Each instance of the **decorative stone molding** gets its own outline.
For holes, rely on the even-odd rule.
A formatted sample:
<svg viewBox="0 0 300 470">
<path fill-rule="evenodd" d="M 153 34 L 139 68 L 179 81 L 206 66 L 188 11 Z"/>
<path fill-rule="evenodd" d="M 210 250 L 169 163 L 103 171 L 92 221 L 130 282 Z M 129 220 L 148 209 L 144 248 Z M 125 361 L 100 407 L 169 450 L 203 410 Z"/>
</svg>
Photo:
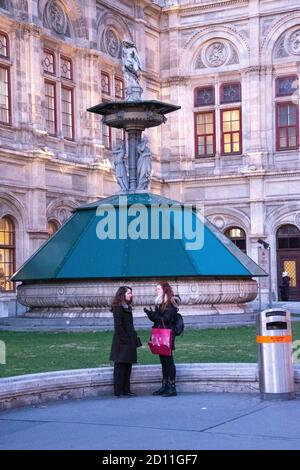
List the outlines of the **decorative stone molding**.
<svg viewBox="0 0 300 470">
<path fill-rule="evenodd" d="M 216 216 L 211 219 L 210 219 L 213 224 L 220 230 L 222 230 L 225 226 L 225 219 L 221 216 Z"/>
<path fill-rule="evenodd" d="M 275 48 L 274 53 L 274 57 L 277 58 L 283 58 L 288 56 L 289 55 L 285 48 L 285 33 L 279 40 L 277 45 Z"/>
<path fill-rule="evenodd" d="M 174 77 L 169 77 L 167 80 L 163 81 L 162 85 L 165 86 L 189 86 L 190 84 L 190 77 L 186 76 L 172 76 Z"/>
<path fill-rule="evenodd" d="M 105 47 L 108 54 L 115 58 L 119 56 L 120 47 L 120 43 L 119 39 L 113 29 L 109 27 L 110 28 L 107 28 L 104 34 L 105 40 Z"/>
<path fill-rule="evenodd" d="M 247 4 L 249 3 L 249 0 L 197 0 L 198 5 L 196 6 L 185 6 L 185 8 L 182 12 L 182 8 L 179 4 L 177 9 L 181 9 L 181 14 L 184 18 L 184 16 L 190 16 L 191 14 L 195 14 L 203 12 L 203 10 L 209 10 L 227 7 L 228 6 L 237 6 Z M 176 11 L 173 6 L 172 11 Z M 193 4 L 194 5 L 194 1 Z"/>
<path fill-rule="evenodd" d="M 201 48 L 196 59 L 195 65 L 195 69 L 199 69 L 209 67 L 215 68 L 220 67 L 226 64 L 226 65 L 239 64 L 239 58 L 238 53 L 231 43 L 230 45 L 229 41 L 214 41 L 213 43 L 209 43 L 206 47 Z"/>
<path fill-rule="evenodd" d="M 191 34 L 181 49 L 179 59 L 179 66 L 184 74 L 189 74 L 195 69 L 200 69 L 204 66 L 213 69 L 217 67 L 239 63 L 245 66 L 249 61 L 249 55 L 250 49 L 248 43 L 243 35 L 235 28 L 222 25 L 217 25 L 205 28 Z"/>
<path fill-rule="evenodd" d="M 287 40 L 289 40 L 294 32 L 299 29 L 299 25 L 300 19 L 299 11 L 294 11 L 292 12 L 278 18 L 278 20 L 273 22 L 272 25 L 267 34 L 262 42 L 260 50 L 260 55 L 265 62 L 269 62 L 271 56 L 276 57 L 274 58 L 286 57 L 285 52 L 288 56 L 291 53 L 287 47 Z M 291 28 L 293 28 L 291 34 L 282 43 L 282 36 Z M 279 47 L 279 42 L 282 44 Z M 299 52 L 296 53 L 299 55 Z"/>
<path fill-rule="evenodd" d="M 47 208 L 47 220 L 49 220 L 54 219 L 58 221 L 62 224 L 70 217 L 72 210 L 74 210 L 79 205 L 76 201 L 72 199 L 65 198 L 63 199 L 56 199 L 49 204 Z"/>
<path fill-rule="evenodd" d="M 300 29 L 298 28 L 292 32 L 289 36 L 287 40 L 287 48 L 290 54 L 295 55 L 300 55 Z"/>
<path fill-rule="evenodd" d="M 219 67 L 225 64 L 227 60 L 228 56 L 229 53 L 225 43 L 220 41 L 215 41 L 217 42 L 214 42 L 208 46 L 205 52 L 205 58 L 207 65 L 213 67 Z"/>
<path fill-rule="evenodd" d="M 101 51 L 109 55 L 114 58 L 120 58 L 120 53 L 121 41 L 125 40 L 129 40 L 129 42 L 134 42 L 133 34 L 133 30 L 128 23 L 125 22 L 122 17 L 117 14 L 113 14 L 109 12 L 99 15 L 97 29 L 98 33 L 98 37 L 100 38 L 99 46 L 98 46 Z"/>
<path fill-rule="evenodd" d="M 296 214 L 295 215 L 295 223 L 298 227 L 300 230 L 300 212 Z"/>
<path fill-rule="evenodd" d="M 134 293 L 134 305 L 138 307 L 153 305 L 155 288 L 158 280 L 145 280 L 138 281 L 122 280 L 122 282 L 94 281 L 69 282 L 65 281 L 52 283 L 24 284 L 18 286 L 17 297 L 21 304 L 34 309 L 53 309 L 57 313 L 68 316 L 68 311 L 73 316 L 79 316 L 87 313 L 83 309 L 99 309 L 99 314 L 108 311 L 116 291 L 119 286 L 130 283 Z M 257 283 L 253 280 L 222 280 L 170 279 L 169 281 L 177 294 L 181 297 L 182 305 L 193 308 L 193 306 L 227 304 L 228 306 L 247 303 L 255 299 L 257 295 Z M 41 317 L 47 311 L 40 311 Z M 93 315 L 97 316 L 97 311 L 95 310 Z"/>
<path fill-rule="evenodd" d="M 49 0 L 45 6 L 44 17 L 44 25 L 48 27 L 53 30 L 56 34 L 70 36 L 68 25 L 68 21 L 66 13 L 60 5 L 58 1 L 54 0 Z"/>
<path fill-rule="evenodd" d="M 1 210 L 0 211 L 2 215 L 9 215 L 13 217 L 18 223 L 22 223 L 20 222 L 27 217 L 27 211 L 22 201 L 21 201 L 13 194 L 8 192 L 4 192 L 0 191 Z"/>
</svg>

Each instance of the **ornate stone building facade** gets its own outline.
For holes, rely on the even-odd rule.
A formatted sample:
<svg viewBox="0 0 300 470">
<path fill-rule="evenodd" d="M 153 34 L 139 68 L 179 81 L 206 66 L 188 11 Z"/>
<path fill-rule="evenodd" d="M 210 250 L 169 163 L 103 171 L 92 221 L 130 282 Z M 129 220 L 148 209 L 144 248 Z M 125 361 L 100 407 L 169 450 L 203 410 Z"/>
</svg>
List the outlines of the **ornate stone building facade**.
<svg viewBox="0 0 300 470">
<path fill-rule="evenodd" d="M 112 148 L 123 139 L 122 133 L 103 126 L 99 117 L 85 110 L 102 101 L 124 98 L 120 50 L 122 40 L 133 41 L 137 46 L 142 63 L 142 85 L 145 99 L 158 99 L 181 105 L 182 110 L 169 117 L 165 126 L 147 132 L 153 156 L 153 178 L 151 191 L 182 201 L 204 203 L 206 216 L 268 271 L 268 252 L 259 246 L 258 239 L 268 242 L 271 248 L 272 288 L 274 298 L 278 298 L 281 272 L 287 270 L 291 278 L 291 299 L 300 300 L 300 169 L 299 134 L 300 10 L 298 0 L 70 0 L 0 0 L 0 285 L 0 315 L 16 314 L 15 293 L 8 277 L 68 218 L 71 210 L 81 204 L 108 196 L 117 190 L 114 174 Z M 268 280 L 262 282 L 262 294 L 267 296 Z"/>
</svg>

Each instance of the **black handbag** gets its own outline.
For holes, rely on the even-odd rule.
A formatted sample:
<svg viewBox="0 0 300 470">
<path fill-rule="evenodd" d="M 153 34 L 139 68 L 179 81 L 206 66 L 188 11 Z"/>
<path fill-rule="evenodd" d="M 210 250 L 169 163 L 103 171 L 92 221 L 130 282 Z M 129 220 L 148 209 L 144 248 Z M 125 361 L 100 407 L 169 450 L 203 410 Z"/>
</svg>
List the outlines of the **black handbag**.
<svg viewBox="0 0 300 470">
<path fill-rule="evenodd" d="M 142 342 L 138 335 L 136 333 L 136 346 L 137 348 L 142 346 Z"/>
</svg>

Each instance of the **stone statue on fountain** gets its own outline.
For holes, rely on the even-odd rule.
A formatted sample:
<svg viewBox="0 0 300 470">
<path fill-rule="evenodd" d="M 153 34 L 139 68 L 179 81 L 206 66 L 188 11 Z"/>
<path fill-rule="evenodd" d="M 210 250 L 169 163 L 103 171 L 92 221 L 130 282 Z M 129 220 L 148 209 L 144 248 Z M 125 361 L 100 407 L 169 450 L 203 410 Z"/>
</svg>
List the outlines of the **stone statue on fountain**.
<svg viewBox="0 0 300 470">
<path fill-rule="evenodd" d="M 139 82 L 141 71 L 141 65 L 140 61 L 135 44 L 127 41 L 122 41 L 122 60 L 124 77 L 125 79 L 126 101 L 132 101 L 141 100 L 142 90 L 140 86 Z"/>
<path fill-rule="evenodd" d="M 125 156 L 126 152 L 125 148 L 125 144 L 121 143 L 119 143 L 113 150 L 113 152 L 112 152 L 115 157 L 114 163 L 115 169 L 116 178 L 122 192 L 127 192 L 128 190 L 128 178 L 125 160 Z"/>
<path fill-rule="evenodd" d="M 137 146 L 138 159 L 137 162 L 137 190 L 145 190 L 149 189 L 151 179 L 152 169 L 152 161 L 151 163 L 152 155 L 148 143 L 148 138 L 145 136 Z"/>
</svg>

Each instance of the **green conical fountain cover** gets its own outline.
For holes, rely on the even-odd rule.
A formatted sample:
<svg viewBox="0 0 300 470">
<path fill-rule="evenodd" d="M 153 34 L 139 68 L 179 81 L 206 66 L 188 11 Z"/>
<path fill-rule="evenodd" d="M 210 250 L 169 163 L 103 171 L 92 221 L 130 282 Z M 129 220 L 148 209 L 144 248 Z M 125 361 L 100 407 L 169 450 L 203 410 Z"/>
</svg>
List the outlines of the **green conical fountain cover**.
<svg viewBox="0 0 300 470">
<path fill-rule="evenodd" d="M 196 211 L 187 210 L 183 204 L 160 196 L 145 193 L 141 194 L 116 195 L 76 209 L 70 219 L 14 274 L 12 281 L 72 280 L 95 279 L 127 279 L 157 277 L 241 277 L 266 276 L 265 272 L 207 220 L 196 215 Z M 153 213 L 158 214 L 159 225 L 153 223 Z M 147 224 L 142 227 L 140 223 L 142 215 Z M 186 220 L 187 216 L 191 231 L 186 230 Z M 166 211 L 159 216 L 162 204 Z M 169 211 L 170 215 L 168 219 L 168 207 L 175 209 Z M 120 197 L 124 206 L 119 206 Z M 194 242 L 191 238 L 194 233 Z"/>
</svg>

